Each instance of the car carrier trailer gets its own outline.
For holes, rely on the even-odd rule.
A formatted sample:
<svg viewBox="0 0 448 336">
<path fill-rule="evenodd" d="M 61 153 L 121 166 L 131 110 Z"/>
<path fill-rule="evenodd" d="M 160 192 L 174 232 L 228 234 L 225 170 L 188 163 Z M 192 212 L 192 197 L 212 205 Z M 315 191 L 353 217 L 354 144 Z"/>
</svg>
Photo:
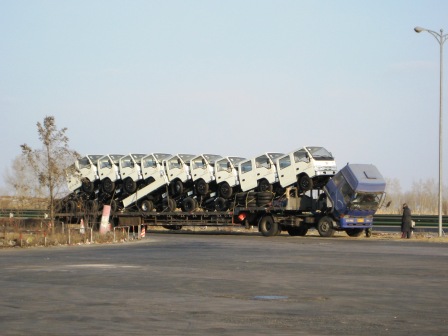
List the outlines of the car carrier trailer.
<svg viewBox="0 0 448 336">
<path fill-rule="evenodd" d="M 369 164 L 348 164 L 329 180 L 322 190 L 313 190 L 303 194 L 297 186 L 287 187 L 282 197 L 275 197 L 275 193 L 269 191 L 259 192 L 243 192 L 235 194 L 229 211 L 206 211 L 198 210 L 190 212 L 180 211 L 174 211 L 169 207 L 150 212 L 138 211 L 125 211 L 112 213 L 111 220 L 115 226 L 124 225 L 137 225 L 160 226 L 169 229 L 178 230 L 185 226 L 232 226 L 257 227 L 260 233 L 265 236 L 275 236 L 286 230 L 291 236 L 305 236 L 309 229 L 315 228 L 322 237 L 332 237 L 336 231 L 345 231 L 348 235 L 353 237 L 361 235 L 364 230 L 369 237 L 373 223 L 373 215 L 381 207 L 385 197 L 385 181 L 376 167 Z M 59 214 L 63 217 L 77 218 L 76 214 Z"/>
</svg>

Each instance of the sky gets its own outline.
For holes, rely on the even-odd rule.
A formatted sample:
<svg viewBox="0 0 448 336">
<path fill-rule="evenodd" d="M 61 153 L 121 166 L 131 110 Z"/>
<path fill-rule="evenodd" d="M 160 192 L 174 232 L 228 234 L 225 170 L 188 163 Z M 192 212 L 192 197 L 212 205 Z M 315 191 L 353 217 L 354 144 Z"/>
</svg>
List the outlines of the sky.
<svg viewBox="0 0 448 336">
<path fill-rule="evenodd" d="M 414 27 L 419 26 L 438 32 L 444 28 L 448 30 L 448 2 L 431 0 L 324 1 L 278 0 L 135 0 L 129 1 L 107 0 L 0 0 L 0 156 L 0 187 L 5 185 L 5 172 L 12 169 L 12 162 L 21 152 L 20 145 L 24 143 L 36 149 L 40 148 L 36 124 L 53 115 L 59 128 L 67 127 L 70 147 L 82 154 L 175 153 L 232 155 L 250 158 L 266 152 L 287 153 L 304 146 L 323 146 L 332 153 L 339 168 L 348 163 L 367 163 L 376 165 L 385 178 L 398 180 L 403 190 L 410 190 L 413 183 L 430 179 L 438 180 L 439 146 L 440 48 L 438 41 L 427 32 L 415 33 Z M 448 168 L 448 94 L 444 93 L 443 154 Z M 444 184 L 448 184 L 448 169 L 444 169 Z"/>
</svg>

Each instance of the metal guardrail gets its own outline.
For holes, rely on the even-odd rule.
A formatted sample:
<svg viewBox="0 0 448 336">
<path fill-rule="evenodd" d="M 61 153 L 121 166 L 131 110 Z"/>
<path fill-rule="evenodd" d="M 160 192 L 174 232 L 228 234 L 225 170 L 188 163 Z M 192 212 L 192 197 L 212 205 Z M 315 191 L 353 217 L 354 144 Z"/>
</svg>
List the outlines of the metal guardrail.
<svg viewBox="0 0 448 336">
<path fill-rule="evenodd" d="M 401 226 L 401 220 L 402 216 L 398 215 L 376 214 L 373 219 L 373 226 Z M 416 227 L 438 227 L 438 215 L 412 215 L 412 218 L 415 222 Z M 442 216 L 442 227 L 448 229 L 448 216 Z"/>
</svg>

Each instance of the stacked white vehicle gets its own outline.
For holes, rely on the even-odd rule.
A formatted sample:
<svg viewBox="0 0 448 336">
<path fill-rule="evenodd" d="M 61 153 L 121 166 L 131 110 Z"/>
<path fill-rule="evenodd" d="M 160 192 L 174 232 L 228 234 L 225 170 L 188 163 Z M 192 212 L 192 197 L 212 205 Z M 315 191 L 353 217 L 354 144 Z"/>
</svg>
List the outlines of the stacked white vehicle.
<svg viewBox="0 0 448 336">
<path fill-rule="evenodd" d="M 72 192 L 64 199 L 62 211 L 85 210 L 96 210 L 107 204 L 115 211 L 175 211 L 179 208 L 186 212 L 191 212 L 199 208 L 208 211 L 225 211 L 240 197 L 255 192 L 263 192 L 267 200 L 282 196 L 286 187 L 297 185 L 300 191 L 304 193 L 313 189 L 321 189 L 336 172 L 336 163 L 330 152 L 324 148 L 308 146 L 298 149 L 286 154 L 267 152 L 250 159 L 234 156 L 223 156 L 215 154 L 178 154 L 174 155 L 162 153 L 118 155 L 88 155 L 78 160 L 66 170 L 68 188 Z"/>
</svg>

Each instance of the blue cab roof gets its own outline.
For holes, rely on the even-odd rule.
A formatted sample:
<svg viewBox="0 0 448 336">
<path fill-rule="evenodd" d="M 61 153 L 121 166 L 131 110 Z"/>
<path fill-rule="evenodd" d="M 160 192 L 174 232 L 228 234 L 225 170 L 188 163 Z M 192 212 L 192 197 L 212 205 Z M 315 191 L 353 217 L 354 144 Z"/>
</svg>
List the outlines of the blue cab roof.
<svg viewBox="0 0 448 336">
<path fill-rule="evenodd" d="M 374 165 L 370 164 L 348 164 L 339 171 L 342 173 L 352 188 L 358 192 L 381 192 L 385 191 L 386 183 L 383 177 L 379 171 Z"/>
</svg>

